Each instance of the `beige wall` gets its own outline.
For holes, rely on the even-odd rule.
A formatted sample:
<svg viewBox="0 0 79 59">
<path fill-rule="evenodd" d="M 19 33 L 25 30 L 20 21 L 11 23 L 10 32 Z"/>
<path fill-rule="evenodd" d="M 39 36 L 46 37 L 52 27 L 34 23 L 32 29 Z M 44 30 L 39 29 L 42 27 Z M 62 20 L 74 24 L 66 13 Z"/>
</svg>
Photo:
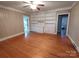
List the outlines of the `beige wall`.
<svg viewBox="0 0 79 59">
<path fill-rule="evenodd" d="M 73 7 L 71 11 L 71 14 L 69 24 L 69 34 L 72 39 L 79 48 L 79 3 Z"/>
<path fill-rule="evenodd" d="M 17 12 L 9 10 L 2 8 L 0 8 L 0 38 L 6 37 L 12 35 L 22 32 L 23 32 L 23 16 L 24 14 Z"/>
</svg>

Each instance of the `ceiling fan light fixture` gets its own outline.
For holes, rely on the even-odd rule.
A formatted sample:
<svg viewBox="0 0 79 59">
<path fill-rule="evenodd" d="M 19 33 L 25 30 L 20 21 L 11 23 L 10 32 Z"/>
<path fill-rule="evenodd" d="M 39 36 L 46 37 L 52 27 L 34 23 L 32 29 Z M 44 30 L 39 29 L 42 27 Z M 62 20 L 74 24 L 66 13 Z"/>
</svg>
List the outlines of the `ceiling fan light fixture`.
<svg viewBox="0 0 79 59">
<path fill-rule="evenodd" d="M 26 2 L 26 7 L 29 6 L 31 6 L 29 7 L 33 10 L 40 10 L 40 6 L 44 6 L 44 3 L 41 1 L 26 1 L 27 3 Z"/>
<path fill-rule="evenodd" d="M 32 8 L 30 9 L 36 9 L 36 7 L 38 6 L 34 5 L 29 6 Z"/>
</svg>

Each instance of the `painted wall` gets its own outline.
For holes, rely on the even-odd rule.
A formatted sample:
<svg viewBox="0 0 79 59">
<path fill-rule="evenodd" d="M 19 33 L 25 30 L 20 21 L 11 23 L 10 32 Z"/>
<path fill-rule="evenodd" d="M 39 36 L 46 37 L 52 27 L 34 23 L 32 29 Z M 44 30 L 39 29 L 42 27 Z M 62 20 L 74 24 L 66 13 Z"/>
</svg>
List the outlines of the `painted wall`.
<svg viewBox="0 0 79 59">
<path fill-rule="evenodd" d="M 72 8 L 70 17 L 69 26 L 69 35 L 77 46 L 78 48 L 79 46 L 79 1 L 78 4 L 77 4 Z"/>
<path fill-rule="evenodd" d="M 18 33 L 23 32 L 23 16 L 24 14 L 17 12 L 9 10 L 2 8 L 0 8 L 0 38 L 2 38 L 13 35 Z"/>
</svg>

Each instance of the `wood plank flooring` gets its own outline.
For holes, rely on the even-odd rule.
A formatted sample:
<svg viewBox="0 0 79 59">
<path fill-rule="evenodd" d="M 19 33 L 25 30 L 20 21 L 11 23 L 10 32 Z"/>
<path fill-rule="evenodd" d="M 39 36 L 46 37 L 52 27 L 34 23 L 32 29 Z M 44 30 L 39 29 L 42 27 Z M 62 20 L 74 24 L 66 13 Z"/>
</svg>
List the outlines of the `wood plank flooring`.
<svg viewBox="0 0 79 59">
<path fill-rule="evenodd" d="M 79 55 L 73 46 L 70 41 L 67 37 L 63 38 L 60 37 L 60 36 L 49 34 L 42 34 L 31 32 L 26 39 L 24 36 L 25 35 L 21 35 L 7 40 L 0 42 L 0 57 L 5 57 L 3 58 L 7 57 L 16 58 L 21 58 L 19 57 L 23 58 L 21 57 L 32 58 L 37 58 L 35 57 L 42 58 L 53 58 L 68 57 L 79 57 Z"/>
</svg>

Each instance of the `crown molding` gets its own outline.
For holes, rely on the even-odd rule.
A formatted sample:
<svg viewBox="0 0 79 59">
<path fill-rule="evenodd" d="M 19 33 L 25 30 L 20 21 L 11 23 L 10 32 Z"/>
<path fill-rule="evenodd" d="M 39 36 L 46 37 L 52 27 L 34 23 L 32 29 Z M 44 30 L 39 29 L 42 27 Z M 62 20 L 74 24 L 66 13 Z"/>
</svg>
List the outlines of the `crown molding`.
<svg viewBox="0 0 79 59">
<path fill-rule="evenodd" d="M 39 11 L 38 13 L 42 12 L 54 12 L 63 11 L 70 10 L 72 8 L 70 7 L 66 7 L 64 8 L 52 9 L 43 11 Z M 38 12 L 31 12 L 33 13 L 37 13 Z"/>
<path fill-rule="evenodd" d="M 72 9 L 78 2 L 79 1 L 74 2 L 70 7 L 60 8 L 56 9 L 56 11 L 68 10 Z"/>
<path fill-rule="evenodd" d="M 25 14 L 26 12 L 19 10 L 18 10 L 14 8 L 8 7 L 1 5 L 0 4 L 0 8 L 4 8 L 9 10 L 18 12 L 23 13 Z"/>
<path fill-rule="evenodd" d="M 79 2 L 77 1 L 76 1 L 72 4 L 71 9 Z"/>
<path fill-rule="evenodd" d="M 63 8 L 59 8 L 55 10 L 57 11 L 68 10 L 72 9 L 70 8 L 72 7 L 67 7 Z"/>
</svg>

